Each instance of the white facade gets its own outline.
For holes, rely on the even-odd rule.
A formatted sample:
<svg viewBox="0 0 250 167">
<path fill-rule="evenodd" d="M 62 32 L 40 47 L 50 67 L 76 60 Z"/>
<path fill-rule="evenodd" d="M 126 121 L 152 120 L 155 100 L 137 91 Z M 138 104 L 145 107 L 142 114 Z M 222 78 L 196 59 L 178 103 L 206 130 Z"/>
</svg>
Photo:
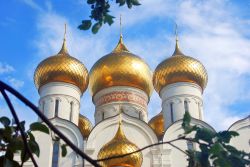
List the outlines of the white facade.
<svg viewBox="0 0 250 167">
<path fill-rule="evenodd" d="M 80 103 L 81 93 L 80 89 L 76 86 L 71 84 L 59 82 L 52 82 L 47 84 L 46 84 L 39 89 L 40 98 L 39 103 L 39 108 L 44 114 L 50 120 L 54 126 L 60 130 L 65 136 L 79 148 L 83 151 L 83 143 L 84 143 L 82 135 L 78 127 L 78 122 L 80 110 Z M 40 150 L 40 157 L 36 159 L 39 165 L 40 166 L 53 167 L 53 162 L 58 164 L 58 167 L 62 167 L 77 166 L 81 167 L 83 164 L 83 160 L 73 151 L 67 146 L 67 156 L 62 158 L 60 149 L 62 144 L 64 144 L 63 140 L 58 140 L 54 133 L 51 130 L 50 135 L 38 132 L 35 132 L 34 135 L 39 146 Z M 32 162 L 28 162 L 25 166 L 29 166 Z"/>
<path fill-rule="evenodd" d="M 122 86 L 118 86 L 104 89 L 98 92 L 93 98 L 93 102 L 96 106 L 95 117 L 96 124 L 88 138 L 84 140 L 77 125 L 79 116 L 81 92 L 79 88 L 71 84 L 57 82 L 53 82 L 42 86 L 39 90 L 40 97 L 39 104 L 39 108 L 63 134 L 88 155 L 92 158 L 96 160 L 100 149 L 113 138 L 117 130 L 119 117 L 121 117 L 124 132 L 127 138 L 140 148 L 159 142 L 156 135 L 147 123 L 147 105 L 149 100 L 146 93 L 136 88 Z M 191 123 L 215 131 L 213 128 L 203 121 L 203 109 L 202 90 L 198 85 L 191 83 L 181 82 L 168 85 L 161 90 L 160 95 L 162 102 L 162 109 L 165 122 L 165 133 L 162 140 L 163 142 L 172 140 L 178 138 L 183 132 L 181 125 L 184 113 L 187 111 L 193 116 Z M 143 157 L 142 167 L 166 167 L 187 166 L 187 156 L 175 148 L 169 145 L 158 145 L 142 151 Z M 53 151 L 53 146 L 56 141 L 53 132 L 49 135 L 41 133 L 35 133 L 36 140 L 39 144 L 41 153 L 37 161 L 40 166 L 45 166 L 52 167 Z M 249 148 L 250 138 L 250 121 L 249 117 L 233 124 L 229 129 L 239 132 L 240 136 L 232 139 L 231 144 L 240 150 L 250 152 Z M 60 148 L 58 155 L 58 167 L 80 166 L 79 167 L 83 165 L 87 167 L 93 166 L 86 161 L 84 161 L 78 156 L 68 147 L 67 150 L 68 152 L 66 157 L 61 157 Z M 190 144 L 185 141 L 177 141 L 172 143 L 183 150 L 187 150 Z M 24 164 L 27 167 L 32 166 L 32 162 L 30 161 Z M 195 149 L 200 149 L 195 145 L 191 145 Z M 56 103 L 57 99 L 59 103 L 56 108 Z M 124 110 L 120 114 L 120 108 Z M 58 143 L 63 144 L 61 140 Z"/>
<path fill-rule="evenodd" d="M 116 115 L 120 113 L 119 112 L 118 108 L 122 107 L 125 113 L 131 116 L 147 122 L 148 119 L 147 106 L 149 100 L 147 94 L 143 91 L 139 89 L 131 87 L 123 86 L 116 86 L 108 88 L 107 88 L 100 91 L 96 93 L 93 98 L 93 102 L 95 105 L 95 122 L 96 124 L 105 119 Z"/>
<path fill-rule="evenodd" d="M 231 139 L 230 144 L 234 146 L 239 150 L 246 151 L 244 152 L 250 153 L 250 116 L 247 117 L 247 118 L 240 120 L 231 125 L 231 127 L 227 130 L 231 131 L 235 131 L 239 133 L 239 136 L 232 138 L 232 141 Z"/>
<path fill-rule="evenodd" d="M 76 86 L 71 84 L 59 82 L 52 82 L 42 86 L 39 90 L 40 97 L 39 104 L 39 109 L 43 112 L 45 116 L 50 119 L 56 117 L 62 118 L 63 119 L 68 120 L 78 126 L 78 122 L 80 110 L 80 101 L 81 93 L 80 89 Z"/>
<path fill-rule="evenodd" d="M 93 159 L 97 159 L 100 149 L 114 137 L 118 127 L 118 121 L 122 121 L 122 128 L 127 139 L 140 148 L 160 142 L 152 128 L 147 124 L 148 118 L 148 106 L 149 98 L 147 94 L 143 91 L 134 87 L 122 86 L 115 86 L 103 89 L 96 93 L 92 99 L 95 106 L 95 125 L 88 137 L 84 139 L 78 125 L 80 109 L 80 103 L 82 92 L 78 87 L 72 84 L 61 82 L 51 82 L 44 85 L 39 88 L 39 108 L 50 121 L 71 141 Z M 181 125 L 185 112 L 189 112 L 192 118 L 191 124 L 206 128 L 215 131 L 212 127 L 203 121 L 203 101 L 202 97 L 203 91 L 201 87 L 194 83 L 186 82 L 178 82 L 167 85 L 160 90 L 160 95 L 162 102 L 162 111 L 164 119 L 164 126 L 165 132 L 162 141 L 165 142 L 178 138 L 183 132 Z M 40 148 L 40 157 L 36 159 L 40 167 L 91 167 L 92 165 L 78 157 L 68 146 L 66 158 L 61 156 L 60 145 L 64 144 L 62 140 L 57 138 L 53 132 L 48 135 L 43 133 L 35 132 L 35 136 Z M 182 167 L 187 166 L 187 157 L 184 153 L 169 145 L 159 145 L 146 149 L 142 151 L 143 158 L 142 167 Z M 250 152 L 250 116 L 233 124 L 229 129 L 239 132 L 240 136 L 234 138 L 230 143 L 238 149 Z M 190 146 L 194 149 L 200 149 L 195 144 L 182 141 L 176 141 L 171 144 L 177 145 L 181 150 L 187 150 Z M 23 166 L 28 167 L 33 166 L 30 161 Z M 194 135 L 190 133 L 190 138 Z"/>
<path fill-rule="evenodd" d="M 84 150 L 88 155 L 94 159 L 96 159 L 100 149 L 104 146 L 103 145 L 110 141 L 114 136 L 118 128 L 118 122 L 121 116 L 122 123 L 122 127 L 126 137 L 129 141 L 131 141 L 137 146 L 140 148 L 159 142 L 155 134 L 148 124 L 143 121 L 123 113 L 120 114 L 122 115 L 117 115 L 104 120 L 96 125 L 89 136 L 86 142 L 86 145 Z M 146 149 L 146 150 L 142 152 L 143 156 L 143 162 L 142 166 L 148 167 L 152 166 L 155 157 L 153 149 Z M 92 166 L 87 162 L 85 160 L 85 166 L 87 167 Z"/>
<path fill-rule="evenodd" d="M 196 84 L 187 82 L 178 82 L 180 83 L 176 83 L 165 86 L 160 92 L 160 96 L 162 100 L 162 110 L 164 118 L 165 124 L 165 129 L 167 128 L 176 121 L 182 119 L 184 115 L 185 112 L 189 112 L 192 117 L 198 119 L 203 120 L 203 108 L 202 91 L 201 87 Z"/>
</svg>

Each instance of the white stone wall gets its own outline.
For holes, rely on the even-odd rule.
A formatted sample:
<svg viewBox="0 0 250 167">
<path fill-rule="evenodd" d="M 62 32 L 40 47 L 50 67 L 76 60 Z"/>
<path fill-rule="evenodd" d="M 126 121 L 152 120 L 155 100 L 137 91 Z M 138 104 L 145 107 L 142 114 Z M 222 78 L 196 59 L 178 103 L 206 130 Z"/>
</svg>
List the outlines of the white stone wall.
<svg viewBox="0 0 250 167">
<path fill-rule="evenodd" d="M 168 154 L 162 158 L 166 160 L 164 162 L 163 160 L 162 166 L 167 167 L 184 167 L 188 165 L 187 156 L 187 155 L 173 147 L 169 145 L 165 144 L 164 146 L 163 144 L 163 152 L 165 152 Z M 170 126 L 166 131 L 163 138 L 163 142 L 170 141 L 177 138 L 184 133 L 184 132 L 181 126 L 182 122 L 182 120 L 179 120 Z M 204 122 L 200 120 L 194 119 L 192 117 L 191 122 L 191 124 L 194 125 L 207 128 L 215 132 L 215 131 L 211 126 Z M 187 141 L 181 140 L 183 141 L 176 141 L 171 143 L 178 147 L 182 150 L 184 151 L 188 149 L 187 145 Z M 194 143 L 194 149 L 199 150 L 199 149 L 198 145 L 195 145 Z M 191 134 L 187 137 L 194 137 L 194 134 Z"/>
<path fill-rule="evenodd" d="M 230 144 L 235 147 L 239 150 L 246 151 L 244 152 L 250 153 L 250 116 L 247 117 L 247 118 L 240 120 L 234 123 L 229 129 L 229 131 L 235 131 L 239 133 L 239 136 L 235 137 L 231 139 Z"/>
<path fill-rule="evenodd" d="M 55 139 L 55 134 L 51 131 L 49 135 L 41 132 L 35 131 L 33 134 L 36 140 L 39 145 L 40 150 L 40 154 L 39 158 L 34 155 L 36 161 L 39 167 L 51 167 L 52 165 L 53 151 L 53 143 L 54 143 L 53 139 Z M 79 148 L 83 151 L 83 138 L 77 126 L 71 122 L 59 118 L 55 118 L 50 121 L 54 124 L 53 125 L 57 128 L 72 142 Z M 75 166 L 77 167 L 81 167 L 83 166 L 83 162 L 81 158 L 82 157 L 77 156 L 75 152 L 69 147 L 67 147 L 67 155 L 64 157 L 61 156 L 61 151 L 59 147 L 59 151 L 58 166 L 61 167 L 71 167 Z M 29 161 L 23 165 L 25 166 L 23 167 L 28 167 L 33 166 L 33 162 Z M 61 139 L 59 140 L 60 144 L 64 144 L 64 143 Z M 17 155 L 16 156 L 18 160 L 21 154 Z"/>
<path fill-rule="evenodd" d="M 66 83 L 54 82 L 46 84 L 39 89 L 40 98 L 39 103 L 39 109 L 50 119 L 55 117 L 55 112 L 56 100 L 59 100 L 58 111 L 58 117 L 64 119 L 68 120 L 72 122 L 77 125 L 78 125 L 78 121 L 80 109 L 80 101 L 81 93 L 79 88 L 74 85 Z"/>
<path fill-rule="evenodd" d="M 131 87 L 121 86 L 116 86 L 108 88 L 107 88 L 100 91 L 93 97 L 93 102 L 95 105 L 95 122 L 96 124 L 105 119 L 116 115 L 119 114 L 119 109 L 121 106 L 125 113 L 131 116 L 147 122 L 148 118 L 147 105 L 149 100 L 147 94 L 143 91 L 139 89 Z"/>
<path fill-rule="evenodd" d="M 184 103 L 186 100 L 188 108 L 188 111 L 192 117 L 198 119 L 203 120 L 203 108 L 202 91 L 200 87 L 196 84 L 185 82 L 178 82 L 180 83 L 176 83 L 168 85 L 161 90 L 160 95 L 160 96 L 162 100 L 162 109 L 165 122 L 165 129 L 171 125 L 174 122 L 183 118 L 185 111 L 185 107 Z M 173 111 L 171 113 L 171 103 Z"/>
</svg>

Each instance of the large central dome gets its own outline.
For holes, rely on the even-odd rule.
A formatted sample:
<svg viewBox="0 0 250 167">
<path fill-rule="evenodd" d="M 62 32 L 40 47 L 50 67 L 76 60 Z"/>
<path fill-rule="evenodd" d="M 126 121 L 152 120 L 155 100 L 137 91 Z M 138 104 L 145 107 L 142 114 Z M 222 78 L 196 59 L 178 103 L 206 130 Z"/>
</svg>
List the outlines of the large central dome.
<svg viewBox="0 0 250 167">
<path fill-rule="evenodd" d="M 148 65 L 139 57 L 129 52 L 125 45 L 123 43 L 122 37 L 121 35 L 119 42 L 114 50 L 109 54 L 103 57 L 96 62 L 92 68 L 90 72 L 89 79 L 89 86 L 92 96 L 96 94 L 99 91 L 106 88 L 114 86 L 123 86 L 134 87 L 143 90 L 149 97 L 151 94 L 153 89 L 152 80 L 152 73 Z"/>
</svg>

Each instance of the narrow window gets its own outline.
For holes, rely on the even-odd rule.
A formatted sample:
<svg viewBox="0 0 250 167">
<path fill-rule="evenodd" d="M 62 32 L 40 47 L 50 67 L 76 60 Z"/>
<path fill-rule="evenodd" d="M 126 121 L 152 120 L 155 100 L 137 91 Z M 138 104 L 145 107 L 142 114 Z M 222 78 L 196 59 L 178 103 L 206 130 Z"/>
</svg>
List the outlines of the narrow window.
<svg viewBox="0 0 250 167">
<path fill-rule="evenodd" d="M 174 122 L 173 113 L 173 102 L 171 102 L 170 105 L 170 110 L 171 118 L 171 122 Z"/>
<path fill-rule="evenodd" d="M 193 142 L 189 141 L 187 141 L 187 149 L 191 151 L 192 150 L 194 150 L 194 146 Z"/>
<path fill-rule="evenodd" d="M 58 115 L 59 104 L 59 100 L 57 99 L 56 98 L 55 105 L 55 117 L 59 116 Z"/>
<path fill-rule="evenodd" d="M 189 112 L 188 103 L 185 99 L 184 104 L 184 106 L 185 112 Z"/>
<path fill-rule="evenodd" d="M 70 121 L 72 121 L 73 117 L 73 102 L 71 102 L 70 105 Z"/>
<path fill-rule="evenodd" d="M 201 105 L 202 104 L 198 103 L 199 116 L 200 119 L 202 119 L 201 109 Z"/>
<path fill-rule="evenodd" d="M 102 120 L 106 119 L 105 118 L 104 112 L 102 112 Z"/>
<path fill-rule="evenodd" d="M 42 108 L 42 112 L 45 113 L 45 101 L 43 101 L 43 102 L 42 106 L 43 104 Z"/>
<path fill-rule="evenodd" d="M 54 141 L 53 148 L 52 163 L 52 167 L 58 167 L 59 153 L 59 144 L 60 146 L 59 141 Z"/>
</svg>

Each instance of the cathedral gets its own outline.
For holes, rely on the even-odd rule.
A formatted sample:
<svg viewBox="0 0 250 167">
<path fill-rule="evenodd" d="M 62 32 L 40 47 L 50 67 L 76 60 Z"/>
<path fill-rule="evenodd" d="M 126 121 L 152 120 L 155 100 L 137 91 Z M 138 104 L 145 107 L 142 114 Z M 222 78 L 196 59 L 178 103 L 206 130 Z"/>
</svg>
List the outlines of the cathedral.
<svg viewBox="0 0 250 167">
<path fill-rule="evenodd" d="M 149 145 L 161 142 L 168 141 L 178 138 L 184 132 L 181 126 L 183 117 L 185 112 L 189 112 L 192 118 L 191 123 L 214 131 L 216 130 L 204 121 L 203 112 L 203 100 L 202 96 L 204 92 L 208 81 L 208 77 L 206 69 L 200 61 L 192 57 L 185 55 L 181 50 L 178 43 L 178 38 L 176 38 L 176 44 L 172 56 L 166 55 L 166 59 L 159 63 L 155 70 L 152 71 L 144 60 L 130 51 L 125 45 L 121 33 L 117 46 L 109 53 L 98 60 L 96 62 L 88 72 L 84 64 L 72 56 L 67 50 L 65 37 L 60 51 L 55 55 L 49 57 L 42 61 L 37 67 L 34 74 L 34 81 L 40 95 L 39 104 L 39 108 L 48 119 L 81 150 L 93 159 L 100 159 L 132 152 Z M 100 162 L 101 167 L 187 167 L 187 156 L 173 146 L 166 145 L 158 145 L 124 157 Z M 40 147 L 40 157 L 36 159 L 40 167 L 89 167 L 93 166 L 84 160 L 68 147 L 66 156 L 62 157 L 60 151 L 60 146 L 64 142 L 57 138 L 53 132 L 49 135 L 37 132 L 36 131 L 35 135 Z M 240 150 L 250 152 L 249 146 L 250 142 L 250 118 L 248 117 L 234 123 L 227 129 L 236 131 L 241 135 L 231 140 L 231 144 Z M 94 106 L 95 104 L 94 124 L 92 124 L 86 116 L 80 114 L 80 101 L 81 97 L 88 88 L 91 93 Z M 149 120 L 147 107 L 153 90 L 158 93 L 162 101 L 162 111 Z M 176 141 L 172 143 L 183 150 L 194 149 L 199 149 L 195 143 L 184 141 Z M 32 162 L 27 162 L 24 166 L 32 166 Z"/>
</svg>

